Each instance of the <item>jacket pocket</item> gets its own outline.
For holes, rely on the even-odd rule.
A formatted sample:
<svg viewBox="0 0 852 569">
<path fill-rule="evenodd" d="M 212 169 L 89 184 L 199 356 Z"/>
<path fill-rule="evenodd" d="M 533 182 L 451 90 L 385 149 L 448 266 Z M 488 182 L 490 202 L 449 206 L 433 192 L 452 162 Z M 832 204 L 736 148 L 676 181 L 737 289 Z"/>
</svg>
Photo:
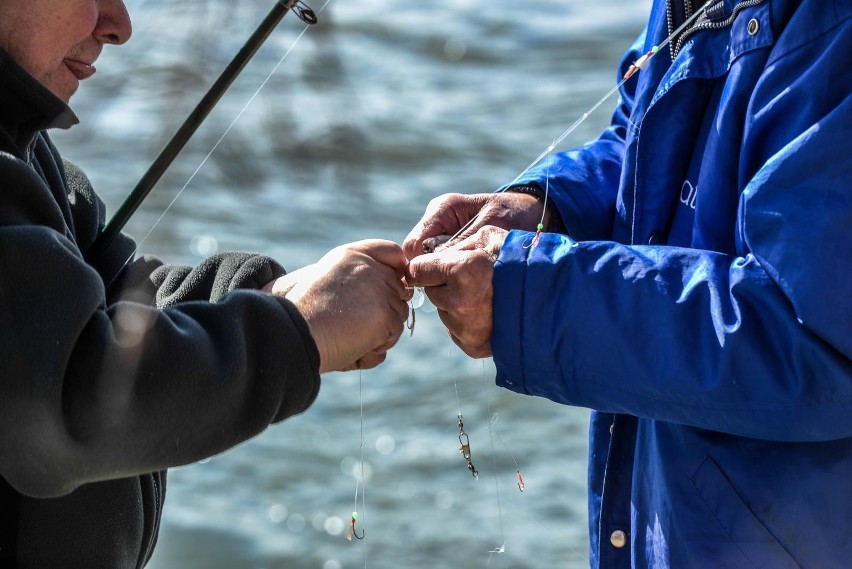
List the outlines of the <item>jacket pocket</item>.
<svg viewBox="0 0 852 569">
<path fill-rule="evenodd" d="M 797 563 L 761 522 L 755 516 L 732 486 L 713 458 L 707 457 L 690 480 L 708 508 L 733 543 L 755 569 L 801 569 Z"/>
</svg>

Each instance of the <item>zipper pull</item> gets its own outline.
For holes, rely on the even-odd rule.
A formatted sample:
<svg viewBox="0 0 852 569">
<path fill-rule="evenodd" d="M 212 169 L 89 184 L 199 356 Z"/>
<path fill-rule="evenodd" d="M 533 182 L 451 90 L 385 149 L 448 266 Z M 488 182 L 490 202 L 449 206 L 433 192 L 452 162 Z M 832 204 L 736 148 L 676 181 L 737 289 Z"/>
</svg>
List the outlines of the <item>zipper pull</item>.
<svg viewBox="0 0 852 569">
<path fill-rule="evenodd" d="M 705 10 L 705 16 L 708 20 L 713 22 L 718 21 L 724 20 L 727 16 L 725 12 L 725 2 L 721 0 L 710 7 L 709 5 Z"/>
</svg>

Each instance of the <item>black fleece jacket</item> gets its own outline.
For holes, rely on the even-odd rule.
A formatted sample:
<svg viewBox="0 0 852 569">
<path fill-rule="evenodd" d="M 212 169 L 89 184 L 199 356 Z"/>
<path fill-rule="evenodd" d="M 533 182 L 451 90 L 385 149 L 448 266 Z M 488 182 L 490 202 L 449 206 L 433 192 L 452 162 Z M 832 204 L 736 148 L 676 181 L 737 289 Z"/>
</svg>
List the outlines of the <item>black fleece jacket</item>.
<svg viewBox="0 0 852 569">
<path fill-rule="evenodd" d="M 290 302 L 253 290 L 285 272 L 275 261 L 258 255 L 228 254 L 211 257 L 195 268 L 165 265 L 154 258 L 140 258 L 124 266 L 135 247 L 128 237 L 120 236 L 102 258 L 92 262 L 85 254 L 104 222 L 104 208 L 82 171 L 62 160 L 43 129 L 69 126 L 77 121 L 69 108 L 0 51 L 0 567 L 39 568 L 140 568 L 147 562 L 155 545 L 165 488 L 165 469 L 214 455 L 263 431 L 269 425 L 307 409 L 319 390 L 319 354 L 304 319 Z"/>
</svg>

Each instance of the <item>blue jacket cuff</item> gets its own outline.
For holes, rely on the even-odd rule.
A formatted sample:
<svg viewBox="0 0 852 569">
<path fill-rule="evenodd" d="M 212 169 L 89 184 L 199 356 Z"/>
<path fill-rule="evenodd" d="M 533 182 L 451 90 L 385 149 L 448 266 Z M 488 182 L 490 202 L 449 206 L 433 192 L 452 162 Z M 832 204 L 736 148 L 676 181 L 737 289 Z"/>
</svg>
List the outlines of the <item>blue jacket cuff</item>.
<svg viewBox="0 0 852 569">
<path fill-rule="evenodd" d="M 493 318 L 492 353 L 497 370 L 496 385 L 527 395 L 523 370 L 523 339 L 524 335 L 523 304 L 526 266 L 529 249 L 523 246 L 530 243 L 535 233 L 521 231 L 511 231 L 506 237 L 494 267 L 493 284 Z"/>
</svg>

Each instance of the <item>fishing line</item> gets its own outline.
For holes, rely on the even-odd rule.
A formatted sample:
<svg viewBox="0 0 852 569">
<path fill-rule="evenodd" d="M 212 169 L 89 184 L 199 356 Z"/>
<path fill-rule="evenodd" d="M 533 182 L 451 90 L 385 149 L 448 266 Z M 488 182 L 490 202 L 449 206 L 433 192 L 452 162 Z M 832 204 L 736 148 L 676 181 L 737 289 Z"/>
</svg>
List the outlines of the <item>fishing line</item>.
<svg viewBox="0 0 852 569">
<path fill-rule="evenodd" d="M 505 441 L 496 429 L 496 424 L 499 418 L 499 415 L 496 411 L 493 415 L 489 425 L 487 428 L 495 435 L 503 446 L 505 451 L 507 452 L 513 462 L 516 469 L 517 481 L 519 491 L 524 493 L 525 487 L 525 483 L 518 463 Z"/>
<path fill-rule="evenodd" d="M 641 70 L 647 69 L 651 59 L 654 55 L 667 46 L 685 29 L 703 14 L 708 5 L 715 0 L 707 0 L 703 5 L 659 44 L 654 46 L 633 63 L 618 82 L 605 94 L 567 128 L 543 151 L 507 185 L 493 193 L 501 193 L 511 188 L 526 174 L 550 154 L 587 119 L 594 112 L 601 106 L 614 94 L 634 75 Z M 479 218 L 473 217 L 444 243 L 449 243 L 455 240 Z M 537 231 L 536 240 L 543 227 L 544 211 Z M 547 206 L 546 200 L 544 205 L 545 211 Z"/>
<path fill-rule="evenodd" d="M 495 554 L 501 554 L 505 552 L 506 539 L 505 534 L 502 511 L 502 503 L 497 473 L 496 456 L 494 446 L 494 434 L 495 432 L 493 428 L 489 428 L 489 433 L 495 493 L 498 511 L 498 517 L 501 539 L 501 545 L 489 551 L 489 558 L 486 567 L 490 565 L 491 560 Z M 492 412 L 489 393 L 489 382 L 485 370 L 483 361 L 483 371 L 482 375 L 483 383 L 483 388 L 488 416 L 491 416 Z"/>
<path fill-rule="evenodd" d="M 526 508 L 520 506 L 509 496 L 502 496 L 502 504 L 505 511 L 512 512 L 519 517 L 543 530 L 556 541 L 563 542 L 565 537 L 544 524 L 534 516 L 530 515 Z M 503 446 L 506 452 L 512 460 L 515 466 L 518 478 L 518 488 L 523 493 L 525 488 L 525 483 L 518 463 L 505 440 L 496 428 L 496 425 L 499 419 L 499 414 L 495 411 L 487 428 L 496 436 L 498 440 Z M 579 550 L 571 546 L 566 545 L 567 552 L 574 556 L 587 562 L 589 557 Z M 505 542 L 502 547 L 489 551 L 489 564 L 495 553 L 505 553 Z M 486 381 L 486 390 L 488 389 L 487 378 L 483 373 L 483 380 Z"/>
<path fill-rule="evenodd" d="M 368 560 L 367 544 L 365 538 L 365 529 L 361 529 L 360 537 L 357 532 L 356 524 L 360 518 L 362 526 L 366 516 L 366 479 L 364 465 L 364 426 L 362 373 L 359 369 L 359 396 L 360 418 L 360 439 L 359 450 L 360 454 L 359 465 L 359 469 L 356 475 L 356 480 L 353 511 L 351 517 L 351 521 L 345 535 L 346 539 L 350 541 L 354 538 L 363 541 L 364 555 L 364 565 L 366 569 Z M 361 497 L 361 512 L 364 516 L 359 516 L 358 507 L 358 502 L 359 492 Z"/>
<path fill-rule="evenodd" d="M 538 244 L 541 234 L 544 229 L 544 222 L 547 210 L 547 204 L 549 193 L 549 180 L 550 178 L 549 167 L 546 174 L 545 192 L 541 217 L 536 229 L 536 233 L 530 242 L 521 246 L 525 249 L 529 249 L 533 248 Z"/>
<path fill-rule="evenodd" d="M 514 462 L 518 478 L 518 487 L 520 491 L 524 492 L 524 481 L 517 462 L 506 444 L 494 426 L 497 419 L 496 412 L 488 428 L 491 451 L 491 456 L 494 481 L 494 488 L 500 534 L 500 545 L 489 550 L 489 554 L 486 567 L 489 567 L 494 555 L 505 553 L 507 540 L 506 539 L 502 505 L 494 441 L 495 433 Z M 479 480 L 479 473 L 473 465 L 469 440 L 467 433 L 465 432 L 458 385 L 458 381 L 454 379 L 453 384 L 457 403 L 459 432 L 460 452 L 467 462 L 467 467 L 475 479 Z M 490 401 L 488 380 L 483 361 L 483 390 L 488 415 L 492 416 L 492 409 Z"/>
<path fill-rule="evenodd" d="M 535 516 L 530 515 L 525 508 L 517 505 L 509 495 L 504 500 L 504 505 L 506 509 L 524 520 L 525 523 L 535 526 L 546 534 L 552 539 L 554 543 L 560 543 L 568 553 L 583 561 L 588 562 L 589 559 L 587 554 L 580 550 L 564 543 L 566 538 L 565 534 L 556 532 L 553 528 L 548 526 L 543 523 Z"/>
</svg>

